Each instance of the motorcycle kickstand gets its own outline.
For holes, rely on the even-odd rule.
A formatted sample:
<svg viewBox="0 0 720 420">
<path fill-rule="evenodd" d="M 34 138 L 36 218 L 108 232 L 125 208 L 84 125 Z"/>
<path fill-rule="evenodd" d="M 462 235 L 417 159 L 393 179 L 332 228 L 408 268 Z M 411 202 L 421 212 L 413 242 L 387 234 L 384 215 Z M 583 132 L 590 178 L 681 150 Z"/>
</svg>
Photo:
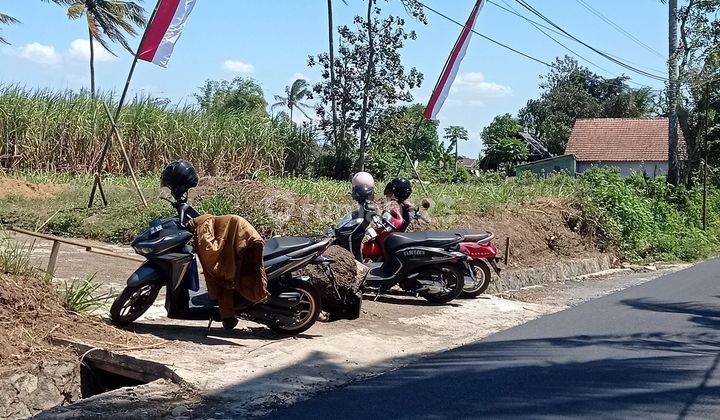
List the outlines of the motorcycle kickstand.
<svg viewBox="0 0 720 420">
<path fill-rule="evenodd" d="M 376 294 L 373 300 L 373 302 L 376 302 L 378 299 L 380 295 L 380 290 L 379 288 L 376 292 Z"/>
<path fill-rule="evenodd" d="M 205 333 L 204 337 L 207 338 L 210 334 L 211 328 L 213 321 L 213 317 L 211 316 L 210 315 L 209 320 Z"/>
</svg>

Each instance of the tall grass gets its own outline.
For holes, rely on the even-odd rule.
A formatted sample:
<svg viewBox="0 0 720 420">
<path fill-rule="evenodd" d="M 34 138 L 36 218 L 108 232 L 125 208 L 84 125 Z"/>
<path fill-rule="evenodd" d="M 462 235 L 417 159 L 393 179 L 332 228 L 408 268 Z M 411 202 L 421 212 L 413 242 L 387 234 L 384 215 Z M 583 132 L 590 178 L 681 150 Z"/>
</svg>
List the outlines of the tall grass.
<svg viewBox="0 0 720 420">
<path fill-rule="evenodd" d="M 204 112 L 190 106 L 171 105 L 149 98 L 138 98 L 126 106 L 120 121 L 120 130 L 133 166 L 140 172 L 158 171 L 168 161 L 178 158 L 188 159 L 204 172 L 210 174 L 267 173 L 280 175 L 302 171 L 311 163 L 315 142 L 312 133 L 282 118 L 272 118 L 263 113 Z M 30 90 L 14 86 L 0 86 L 0 163 L 7 168 L 40 171 L 68 171 L 76 173 L 92 173 L 101 152 L 102 146 L 110 128 L 103 106 L 104 101 L 112 110 L 115 103 L 113 95 L 107 94 L 96 100 L 91 99 L 86 93 L 75 93 L 70 91 Z M 126 171 L 118 153 L 112 153 L 107 168 L 115 174 Z"/>
</svg>

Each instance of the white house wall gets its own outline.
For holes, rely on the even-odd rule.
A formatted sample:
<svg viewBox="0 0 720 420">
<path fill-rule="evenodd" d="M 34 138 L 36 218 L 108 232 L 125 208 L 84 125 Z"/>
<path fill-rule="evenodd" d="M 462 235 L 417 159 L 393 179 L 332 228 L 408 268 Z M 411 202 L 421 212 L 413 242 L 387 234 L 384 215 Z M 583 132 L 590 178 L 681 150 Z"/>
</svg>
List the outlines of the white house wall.
<svg viewBox="0 0 720 420">
<path fill-rule="evenodd" d="M 644 173 L 649 177 L 654 178 L 654 177 L 667 174 L 668 166 L 668 162 L 577 162 L 577 166 L 576 169 L 579 174 L 589 169 L 593 166 L 603 166 L 619 168 L 622 176 L 628 176 L 634 172 Z"/>
</svg>

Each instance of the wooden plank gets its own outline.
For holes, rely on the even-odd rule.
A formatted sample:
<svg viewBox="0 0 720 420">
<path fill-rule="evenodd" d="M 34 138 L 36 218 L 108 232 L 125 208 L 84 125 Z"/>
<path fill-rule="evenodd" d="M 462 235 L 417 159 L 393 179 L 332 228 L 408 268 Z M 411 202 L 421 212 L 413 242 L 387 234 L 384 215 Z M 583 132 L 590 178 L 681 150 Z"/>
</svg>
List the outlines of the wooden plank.
<svg viewBox="0 0 720 420">
<path fill-rule="evenodd" d="M 47 272 L 54 277 L 57 259 L 61 243 L 59 241 L 55 240 L 53 243 L 51 252 L 47 268 Z"/>
<path fill-rule="evenodd" d="M 77 246 L 81 248 L 85 248 L 87 250 L 93 249 L 97 249 L 105 251 L 110 253 L 114 253 L 114 250 L 102 246 L 98 246 L 71 239 L 63 238 L 52 235 L 45 234 L 39 233 L 16 227 L 11 226 L 6 228 L 8 230 L 27 235 L 47 240 L 56 241 L 67 244 Z"/>
<path fill-rule="evenodd" d="M 122 259 L 139 262 L 145 262 L 147 259 L 141 257 L 122 254 L 118 254 L 113 252 L 108 252 L 101 249 L 93 249 L 95 248 L 87 250 L 88 252 Z"/>
</svg>

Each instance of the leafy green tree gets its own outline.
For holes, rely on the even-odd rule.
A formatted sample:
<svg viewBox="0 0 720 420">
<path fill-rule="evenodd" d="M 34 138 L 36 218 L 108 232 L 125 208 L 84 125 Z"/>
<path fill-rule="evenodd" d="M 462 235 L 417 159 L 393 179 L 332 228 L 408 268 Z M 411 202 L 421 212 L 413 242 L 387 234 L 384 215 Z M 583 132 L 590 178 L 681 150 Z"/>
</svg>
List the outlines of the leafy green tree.
<svg viewBox="0 0 720 420">
<path fill-rule="evenodd" d="M 91 94 L 94 98 L 96 91 L 94 61 L 95 55 L 94 40 L 98 42 L 104 49 L 113 54 L 110 46 L 110 42 L 118 43 L 132 54 L 134 54 L 125 36 L 136 36 L 138 32 L 137 28 L 145 27 L 147 23 L 144 9 L 134 1 L 114 0 L 51 0 L 54 2 L 68 7 L 67 14 L 69 18 L 75 20 L 85 17 L 87 23 L 90 53 L 89 66 L 90 66 Z"/>
<path fill-rule="evenodd" d="M 383 18 L 379 8 L 374 2 L 370 20 L 360 16 L 355 17 L 353 27 L 345 25 L 339 28 L 339 42 L 338 53 L 334 62 L 335 85 L 330 82 L 330 61 L 328 53 L 308 57 L 309 67 L 320 67 L 323 81 L 314 86 L 313 90 L 321 100 L 317 110 L 321 128 L 328 139 L 333 139 L 333 114 L 326 104 L 337 103 L 337 137 L 334 144 L 333 173 L 328 175 L 344 180 L 352 170 L 358 144 L 365 142 L 374 122 L 373 118 L 389 107 L 399 103 L 412 101 L 411 89 L 420 86 L 423 79 L 422 74 L 414 68 L 408 70 L 403 66 L 400 53 L 407 41 L 416 39 L 415 31 L 406 31 L 404 19 L 391 15 Z M 370 37 L 373 39 L 372 60 L 370 54 Z"/>
<path fill-rule="evenodd" d="M 488 161 L 488 166 L 494 169 L 505 168 L 509 168 L 516 164 L 525 160 L 527 156 L 527 147 L 524 142 L 516 137 L 521 127 L 520 122 L 509 114 L 503 114 L 495 117 L 491 123 L 483 129 L 481 135 L 485 148 L 485 157 Z"/>
<path fill-rule="evenodd" d="M 267 106 L 262 89 L 254 80 L 248 78 L 238 77 L 230 81 L 221 81 L 207 80 L 203 86 L 199 88 L 199 93 L 194 95 L 201 109 L 205 111 L 216 111 L 250 113 L 266 113 L 265 107 Z"/>
<path fill-rule="evenodd" d="M 575 121 L 580 118 L 636 118 L 652 116 L 655 112 L 654 98 L 650 90 L 629 88 L 626 83 L 628 78 L 623 76 L 611 79 L 605 79 L 582 66 L 573 58 L 567 56 L 555 60 L 553 68 L 548 75 L 542 77 L 540 98 L 528 101 L 527 105 L 518 112 L 522 125 L 532 133 L 540 137 L 550 152 L 557 155 L 563 154 Z"/>
<path fill-rule="evenodd" d="M 409 138 L 424 110 L 424 106 L 420 104 L 415 104 L 411 106 L 403 106 L 391 107 L 380 112 L 374 119 L 375 123 L 372 130 L 368 147 L 367 156 L 366 170 L 379 179 L 389 178 L 395 175 L 405 157 L 402 145 L 406 148 L 413 162 L 405 162 L 405 166 L 416 161 L 435 163 L 443 159 L 437 150 L 442 149 L 437 132 L 438 121 L 425 121 L 419 128 L 416 135 L 412 138 Z"/>
<path fill-rule="evenodd" d="M 690 0 L 680 8 L 678 15 L 680 39 L 678 53 L 680 92 L 680 100 L 678 112 L 680 126 L 687 144 L 688 163 L 684 174 L 690 184 L 692 180 L 691 173 L 699 169 L 705 154 L 705 139 L 708 145 L 708 163 L 713 166 L 720 166 L 720 81 L 720 18 L 717 13 L 720 8 L 720 0 Z"/>
<path fill-rule="evenodd" d="M 6 25 L 19 23 L 19 21 L 11 16 L 4 14 L 0 13 L 0 25 Z M 0 44 L 9 44 L 9 42 L 1 36 L 0 37 Z"/>
<path fill-rule="evenodd" d="M 285 91 L 285 96 L 275 95 L 274 98 L 277 102 L 272 105 L 270 109 L 274 109 L 278 107 L 287 107 L 290 112 L 290 119 L 292 122 L 293 116 L 293 111 L 297 108 L 306 118 L 311 119 L 303 109 L 304 108 L 309 109 L 313 107 L 302 102 L 305 99 L 309 99 L 312 95 L 308 87 L 308 83 L 303 79 L 296 79 L 291 86 L 286 86 Z"/>
<path fill-rule="evenodd" d="M 454 167 L 457 171 L 458 151 L 458 145 L 459 141 L 469 141 L 469 136 L 467 131 L 464 127 L 458 126 L 452 126 L 445 128 L 445 132 L 444 139 L 448 140 L 448 149 L 451 150 L 454 148 L 455 154 L 454 163 Z"/>
</svg>

